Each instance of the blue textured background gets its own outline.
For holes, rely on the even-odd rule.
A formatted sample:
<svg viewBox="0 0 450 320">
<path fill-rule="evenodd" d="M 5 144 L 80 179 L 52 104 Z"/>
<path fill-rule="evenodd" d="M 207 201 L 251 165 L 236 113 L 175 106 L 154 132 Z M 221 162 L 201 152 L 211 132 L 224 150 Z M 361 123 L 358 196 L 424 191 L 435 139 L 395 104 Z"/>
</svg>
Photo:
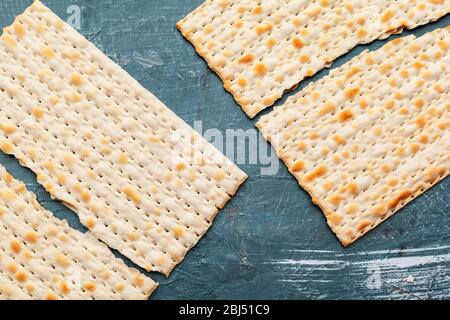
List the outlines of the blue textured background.
<svg viewBox="0 0 450 320">
<path fill-rule="evenodd" d="M 289 174 L 282 164 L 277 176 L 261 177 L 259 165 L 241 165 L 250 178 L 235 197 L 219 215 L 213 227 L 168 279 L 156 273 L 150 275 L 162 284 L 152 299 L 303 299 L 364 299 L 368 298 L 435 299 L 450 298 L 450 180 L 444 181 L 348 249 L 343 249 L 327 226 L 321 211 L 312 205 L 309 197 Z M 222 87 L 221 82 L 175 28 L 175 23 L 200 4 L 202 0 L 95 0 L 90 1 L 44 0 L 46 4 L 64 19 L 68 19 L 67 8 L 73 4 L 81 7 L 81 32 L 191 125 L 197 120 L 202 120 L 204 129 L 217 128 L 224 130 L 228 128 L 252 129 L 257 119 L 249 120 Z M 43 188 L 38 185 L 33 174 L 19 165 L 13 158 L 0 154 L 0 162 L 37 194 L 39 201 L 59 217 L 68 220 L 73 227 L 83 230 L 75 214 L 57 202 L 52 201 Z M 5 27 L 30 4 L 31 0 L 1 0 L 0 5 L 0 26 Z M 366 48 L 373 50 L 385 43 L 379 41 L 367 46 L 360 46 L 334 64 L 333 68 L 340 65 Z M 435 28 L 449 25 L 450 17 L 446 16 L 438 22 L 417 29 L 411 33 L 420 35 Z M 327 74 L 326 69 L 301 85 L 296 91 Z M 406 281 L 408 276 L 414 276 L 413 284 Z"/>
</svg>

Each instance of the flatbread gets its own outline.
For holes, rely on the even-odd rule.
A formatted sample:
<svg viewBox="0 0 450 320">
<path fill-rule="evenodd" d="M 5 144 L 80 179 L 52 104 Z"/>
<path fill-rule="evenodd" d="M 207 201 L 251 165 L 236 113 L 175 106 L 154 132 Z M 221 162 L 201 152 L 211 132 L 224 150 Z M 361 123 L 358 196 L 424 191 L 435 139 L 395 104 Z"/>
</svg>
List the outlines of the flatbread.
<svg viewBox="0 0 450 320">
<path fill-rule="evenodd" d="M 0 167 L 0 299 L 23 300 L 66 299 L 70 300 L 91 299 L 99 300 L 122 299 L 146 299 L 158 287 L 156 283 L 136 270 L 129 268 L 119 259 L 114 256 L 108 248 L 89 233 L 84 234 L 69 227 L 66 221 L 59 220 L 38 204 L 33 193 L 27 191 L 24 184 L 16 180 L 6 171 L 4 167 Z"/>
<path fill-rule="evenodd" d="M 288 1 L 270 0 L 208 0 L 177 24 L 178 29 L 195 47 L 197 51 L 207 62 L 211 69 L 221 77 L 227 90 L 231 92 L 237 102 L 249 117 L 253 117 L 266 108 L 274 104 L 286 91 L 291 89 L 304 79 L 313 75 L 359 44 L 369 43 L 379 38 L 385 38 L 406 28 L 410 29 L 436 20 L 450 12 L 450 1 L 442 0 L 415 1 L 407 0 L 394 1 L 390 0 L 292 0 Z"/>
<path fill-rule="evenodd" d="M 282 106 L 262 118 L 257 125 L 303 188 L 307 190 L 326 215 L 328 223 L 343 245 L 347 246 L 378 225 L 428 189 L 448 176 L 450 168 L 450 101 L 449 87 L 450 79 L 450 27 L 433 31 L 417 39 L 413 36 L 393 40 L 375 52 L 365 52 L 291 98 Z"/>
<path fill-rule="evenodd" d="M 3 105 L 0 111 L 0 147 L 6 154 L 12 154 L 37 174 L 38 180 L 54 198 L 60 200 L 79 215 L 81 221 L 96 237 L 117 250 L 148 271 L 158 271 L 168 275 L 209 228 L 218 212 L 235 193 L 247 176 L 147 90 L 88 41 L 37 0 L 5 30 L 0 42 L 0 95 Z"/>
</svg>

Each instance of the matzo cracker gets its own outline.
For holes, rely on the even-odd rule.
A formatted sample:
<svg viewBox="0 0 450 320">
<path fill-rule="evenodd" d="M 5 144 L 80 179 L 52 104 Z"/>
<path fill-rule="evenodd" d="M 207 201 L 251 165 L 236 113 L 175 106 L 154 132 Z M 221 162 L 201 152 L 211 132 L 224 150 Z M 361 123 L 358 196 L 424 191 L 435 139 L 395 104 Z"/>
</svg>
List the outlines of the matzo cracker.
<svg viewBox="0 0 450 320">
<path fill-rule="evenodd" d="M 122 69 L 42 4 L 37 1 L 15 20 L 14 24 L 5 30 L 0 42 L 0 96 L 3 102 L 0 112 L 0 147 L 6 153 L 15 155 L 22 163 L 36 173 L 39 181 L 53 197 L 62 201 L 79 215 L 81 221 L 97 237 L 149 271 L 159 271 L 168 275 L 209 228 L 220 208 L 224 206 L 247 176 Z"/>
<path fill-rule="evenodd" d="M 253 117 L 262 110 L 272 105 L 288 90 L 296 86 L 299 82 L 331 64 L 335 59 L 349 51 L 358 44 L 368 43 L 379 38 L 385 38 L 406 28 L 410 29 L 437 19 L 450 12 L 450 0 L 430 0 L 426 1 L 404 0 L 395 1 L 389 0 L 292 0 L 288 1 L 270 0 L 208 0 L 177 24 L 178 29 L 195 47 L 197 51 L 223 80 L 225 87 L 234 97 L 249 117 Z"/>
<path fill-rule="evenodd" d="M 438 29 L 417 39 L 411 36 L 394 40 L 375 52 L 365 52 L 291 98 L 282 106 L 262 118 L 257 125 L 303 188 L 307 190 L 326 215 L 329 225 L 343 244 L 347 246 L 375 227 L 449 174 L 450 166 L 450 114 L 449 92 L 450 74 L 450 27 L 445 29 Z"/>
<path fill-rule="evenodd" d="M 1 165 L 0 168 L 0 299 L 42 300 L 46 299 L 50 300 L 63 299 L 73 300 L 86 299 L 104 300 L 117 299 L 147 299 L 156 288 L 157 284 L 136 270 L 127 267 L 121 260 L 117 259 L 105 245 L 96 239 L 90 234 L 84 234 L 69 227 L 67 223 L 55 218 L 53 214 L 40 206 L 31 192 L 27 191 L 24 184 L 14 179 Z"/>
</svg>

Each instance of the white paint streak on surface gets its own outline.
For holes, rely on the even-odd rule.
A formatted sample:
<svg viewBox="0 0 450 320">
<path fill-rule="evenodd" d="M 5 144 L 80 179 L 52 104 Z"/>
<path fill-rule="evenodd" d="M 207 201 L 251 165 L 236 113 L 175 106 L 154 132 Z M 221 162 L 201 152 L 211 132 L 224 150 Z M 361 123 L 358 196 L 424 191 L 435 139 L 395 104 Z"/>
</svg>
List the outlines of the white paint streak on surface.
<svg viewBox="0 0 450 320">
<path fill-rule="evenodd" d="M 376 265 L 382 267 L 388 267 L 407 268 L 416 266 L 420 266 L 428 264 L 444 262 L 450 262 L 450 254 L 445 254 L 441 255 L 416 256 L 408 257 L 403 257 L 379 259 L 372 259 L 364 261 L 356 261 L 350 262 L 343 260 L 310 260 L 306 259 L 304 260 L 286 259 L 276 260 L 272 262 L 272 264 L 279 265 L 304 266 L 324 266 L 322 267 L 339 265 L 344 266 L 363 266 Z"/>
<path fill-rule="evenodd" d="M 284 265 L 295 265 L 314 266 L 324 266 L 345 263 L 345 261 L 337 260 L 305 260 L 285 259 L 280 259 L 282 260 L 277 260 L 273 261 L 273 264 Z"/>
<path fill-rule="evenodd" d="M 304 250 L 300 249 L 286 250 L 282 251 L 288 252 L 309 253 L 313 254 L 318 253 L 329 253 L 335 256 L 344 256 L 367 255 L 389 254 L 412 253 L 431 251 L 446 250 L 450 250 L 450 245 L 444 246 L 427 247 L 421 248 L 404 249 L 388 250 L 364 251 L 353 253 L 339 253 L 334 251 L 326 250 Z"/>
<path fill-rule="evenodd" d="M 147 50 L 146 52 L 140 53 L 142 52 L 133 51 L 133 53 L 131 57 L 131 60 L 143 67 L 145 69 L 150 69 L 154 67 L 155 66 L 160 66 L 164 65 L 162 60 L 156 51 L 152 50 Z"/>
<path fill-rule="evenodd" d="M 382 299 L 402 298 L 423 299 L 445 297 L 445 293 L 441 292 L 442 288 L 447 288 L 450 284 L 450 279 L 441 272 L 450 266 L 450 245 L 432 247 L 388 250 L 364 251 L 348 253 L 325 250 L 282 250 L 283 254 L 287 258 L 275 259 L 267 262 L 279 272 L 279 282 L 291 285 L 300 293 L 307 294 L 312 286 L 320 290 L 317 286 L 333 283 L 337 287 L 348 286 L 338 274 L 344 273 L 348 276 L 353 277 L 354 281 L 351 286 L 357 296 L 370 296 Z M 367 282 L 372 277 L 379 279 L 379 287 L 368 287 Z M 435 278 L 440 276 L 440 282 L 436 283 Z M 406 280 L 414 278 L 413 282 Z"/>
<path fill-rule="evenodd" d="M 420 266 L 437 263 L 446 262 L 450 262 L 450 254 L 445 254 L 441 255 L 433 255 L 423 256 L 403 257 L 382 259 L 369 260 L 368 262 L 358 262 L 354 263 L 357 265 L 359 264 L 366 265 L 368 264 L 377 265 L 381 267 L 394 267 L 403 269 L 413 267 Z"/>
<path fill-rule="evenodd" d="M 284 279 L 279 280 L 282 282 L 289 283 L 307 283 L 311 282 L 320 283 L 330 283 L 333 281 L 331 280 L 311 279 L 313 280 L 300 279 L 298 280 Z"/>
</svg>

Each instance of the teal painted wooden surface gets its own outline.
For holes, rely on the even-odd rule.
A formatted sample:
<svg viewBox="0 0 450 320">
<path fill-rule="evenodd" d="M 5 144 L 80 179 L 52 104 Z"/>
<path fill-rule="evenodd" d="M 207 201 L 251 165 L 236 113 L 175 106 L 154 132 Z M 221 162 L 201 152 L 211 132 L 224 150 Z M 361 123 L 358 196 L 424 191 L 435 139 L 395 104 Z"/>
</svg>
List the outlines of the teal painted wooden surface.
<svg viewBox="0 0 450 320">
<path fill-rule="evenodd" d="M 437 299 L 450 298 L 450 183 L 448 178 L 348 249 L 342 248 L 327 226 L 321 211 L 311 204 L 310 198 L 297 184 L 282 164 L 276 176 L 261 176 L 259 165 L 245 164 L 240 166 L 249 174 L 250 178 L 231 202 L 221 212 L 212 228 L 168 279 L 155 273 L 150 275 L 162 284 L 152 299 L 235 299 L 239 298 L 266 299 L 364 299 L 368 298 Z M 249 120 L 222 87 L 222 83 L 207 67 L 205 63 L 175 29 L 175 23 L 202 2 L 202 0 L 185 1 L 181 0 L 43 0 L 46 4 L 64 19 L 68 18 L 67 9 L 71 4 L 81 7 L 81 32 L 191 125 L 197 120 L 203 120 L 203 129 L 216 128 L 224 131 L 228 128 L 254 129 L 255 120 Z M 83 230 L 75 214 L 50 198 L 31 172 L 23 168 L 12 158 L 1 154 L 0 161 L 18 178 L 23 180 L 31 191 L 36 193 L 40 202 L 59 217 L 68 220 L 73 227 Z M 1 0 L 0 5 L 0 26 L 6 26 L 30 4 L 31 0 Z M 333 68 L 340 65 L 366 48 L 373 50 L 385 43 L 378 41 L 368 46 L 360 46 L 334 64 Z M 439 21 L 411 32 L 420 35 L 437 27 L 450 25 L 448 16 Z M 327 69 L 302 84 L 298 90 L 328 73 Z M 414 277 L 414 283 L 407 283 L 406 278 L 410 275 Z"/>
</svg>

